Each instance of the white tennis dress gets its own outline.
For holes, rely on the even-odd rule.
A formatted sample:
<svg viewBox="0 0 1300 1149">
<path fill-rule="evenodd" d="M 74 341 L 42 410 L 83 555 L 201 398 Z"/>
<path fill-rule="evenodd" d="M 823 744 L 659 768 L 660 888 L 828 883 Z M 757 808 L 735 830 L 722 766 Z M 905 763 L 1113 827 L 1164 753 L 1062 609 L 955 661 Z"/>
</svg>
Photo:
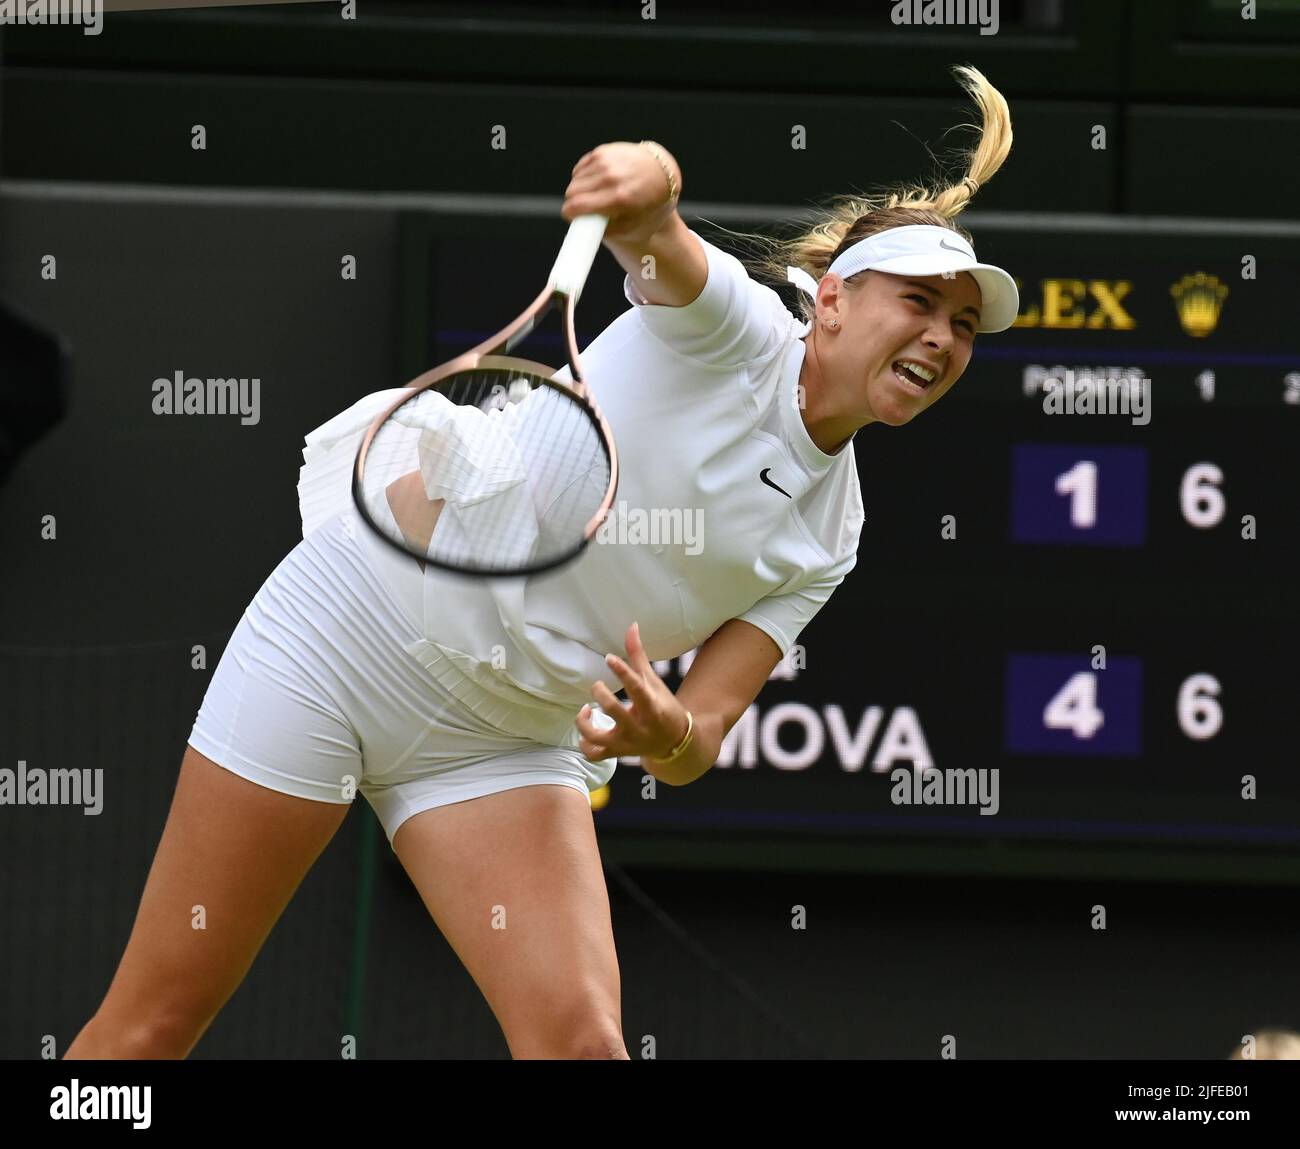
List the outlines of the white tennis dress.
<svg viewBox="0 0 1300 1149">
<path fill-rule="evenodd" d="M 708 277 L 701 296 L 683 308 L 646 304 L 625 278 L 630 307 L 582 352 L 589 383 L 614 432 L 620 455 L 620 484 L 611 520 L 580 558 L 560 570 L 522 579 L 475 580 L 420 566 L 376 537 L 352 508 L 349 483 L 358 442 L 373 418 L 404 389 L 372 393 L 307 436 L 299 489 L 304 538 L 257 591 L 228 644 L 198 714 L 189 744 L 222 766 L 275 790 L 323 801 L 346 802 L 361 792 L 375 809 L 391 841 L 402 821 L 423 810 L 522 785 L 561 784 L 589 793 L 609 781 L 617 762 L 589 763 L 579 752 L 575 718 L 598 678 L 617 691 L 622 685 L 603 662 L 610 650 L 625 656 L 625 630 L 636 619 L 650 659 L 673 658 L 701 644 L 725 621 L 740 617 L 769 634 L 784 654 L 855 563 L 863 512 L 852 441 L 834 457 L 821 451 L 807 435 L 796 400 L 807 325 L 794 318 L 774 291 L 751 280 L 738 260 L 704 240 Z"/>
</svg>

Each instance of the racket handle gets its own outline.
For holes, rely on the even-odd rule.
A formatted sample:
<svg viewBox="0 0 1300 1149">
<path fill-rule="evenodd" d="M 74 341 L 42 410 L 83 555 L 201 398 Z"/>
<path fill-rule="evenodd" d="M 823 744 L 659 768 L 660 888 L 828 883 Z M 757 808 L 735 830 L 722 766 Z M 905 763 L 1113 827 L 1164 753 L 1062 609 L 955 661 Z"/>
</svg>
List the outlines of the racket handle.
<svg viewBox="0 0 1300 1149">
<path fill-rule="evenodd" d="M 549 282 L 552 287 L 570 296 L 576 301 L 586 281 L 608 223 L 608 216 L 593 213 L 579 216 L 572 221 L 550 274 Z"/>
</svg>

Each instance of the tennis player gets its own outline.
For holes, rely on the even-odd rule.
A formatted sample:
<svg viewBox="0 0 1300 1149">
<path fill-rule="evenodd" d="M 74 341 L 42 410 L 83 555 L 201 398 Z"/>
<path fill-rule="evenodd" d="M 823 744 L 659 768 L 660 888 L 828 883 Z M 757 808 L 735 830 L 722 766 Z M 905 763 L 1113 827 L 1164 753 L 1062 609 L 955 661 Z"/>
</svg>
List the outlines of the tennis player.
<svg viewBox="0 0 1300 1149">
<path fill-rule="evenodd" d="M 360 434 L 396 391 L 372 394 L 308 436 L 299 486 L 304 537 L 261 587 L 234 630 L 202 702 L 128 945 L 102 1004 L 66 1053 L 69 1058 L 185 1058 L 240 983 L 279 916 L 359 793 L 367 798 L 429 911 L 483 993 L 515 1058 L 624 1058 L 618 965 L 589 795 L 609 782 L 619 757 L 635 757 L 662 784 L 687 785 L 711 768 L 724 738 L 803 630 L 855 564 L 863 511 L 854 454 L 854 434 L 867 425 L 903 426 L 948 393 L 968 365 L 976 334 L 1009 328 L 1019 307 L 1009 274 L 979 261 L 955 218 L 1004 161 L 1013 139 L 1006 101 L 975 69 L 957 69 L 984 122 L 964 178 L 942 188 L 908 187 L 877 198 L 839 197 L 818 224 L 795 240 L 772 240 L 752 279 L 740 261 L 692 232 L 675 211 L 683 177 L 675 159 L 654 142 L 601 144 L 575 165 L 561 216 L 608 215 L 604 244 L 627 272 L 624 289 L 631 306 L 581 353 L 591 387 L 615 434 L 623 467 L 615 514 L 694 511 L 701 536 L 631 542 L 616 528 L 566 568 L 525 579 L 476 579 L 439 572 L 385 544 L 354 512 L 347 485 Z M 675 695 L 651 665 L 696 648 L 698 653 Z M 760 278 L 802 288 L 802 322 Z"/>
</svg>

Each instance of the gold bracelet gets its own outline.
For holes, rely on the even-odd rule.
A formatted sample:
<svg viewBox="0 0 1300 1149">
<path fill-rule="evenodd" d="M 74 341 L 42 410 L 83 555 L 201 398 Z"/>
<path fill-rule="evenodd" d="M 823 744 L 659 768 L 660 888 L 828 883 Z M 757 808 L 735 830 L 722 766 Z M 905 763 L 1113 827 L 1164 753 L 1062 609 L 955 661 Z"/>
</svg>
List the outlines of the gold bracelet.
<svg viewBox="0 0 1300 1149">
<path fill-rule="evenodd" d="M 670 763 L 679 758 L 689 747 L 693 738 L 693 715 L 687 709 L 688 721 L 688 728 L 680 743 L 665 758 L 652 759 L 660 764 Z"/>
<path fill-rule="evenodd" d="M 662 149 L 652 140 L 641 140 L 639 144 L 649 148 L 664 172 L 668 180 L 669 190 L 668 202 L 674 201 L 678 195 L 677 183 L 670 166 L 664 159 Z"/>
</svg>

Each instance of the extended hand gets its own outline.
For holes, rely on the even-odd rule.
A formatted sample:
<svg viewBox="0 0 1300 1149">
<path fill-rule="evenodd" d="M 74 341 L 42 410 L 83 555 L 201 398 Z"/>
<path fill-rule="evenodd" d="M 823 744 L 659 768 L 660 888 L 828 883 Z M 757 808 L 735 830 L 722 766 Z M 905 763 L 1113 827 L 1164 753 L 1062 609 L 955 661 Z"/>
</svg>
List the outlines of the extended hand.
<svg viewBox="0 0 1300 1149">
<path fill-rule="evenodd" d="M 629 703 L 622 703 L 603 682 L 593 683 L 592 694 L 615 725 L 603 731 L 594 724 L 590 705 L 584 705 L 575 723 L 581 736 L 579 749 L 588 760 L 597 761 L 613 757 L 665 757 L 685 738 L 688 722 L 686 711 L 663 681 L 654 671 L 641 643 L 638 624 L 634 622 L 628 629 L 625 639 L 628 661 L 610 653 L 605 660 L 622 681 L 629 699 Z"/>
</svg>

